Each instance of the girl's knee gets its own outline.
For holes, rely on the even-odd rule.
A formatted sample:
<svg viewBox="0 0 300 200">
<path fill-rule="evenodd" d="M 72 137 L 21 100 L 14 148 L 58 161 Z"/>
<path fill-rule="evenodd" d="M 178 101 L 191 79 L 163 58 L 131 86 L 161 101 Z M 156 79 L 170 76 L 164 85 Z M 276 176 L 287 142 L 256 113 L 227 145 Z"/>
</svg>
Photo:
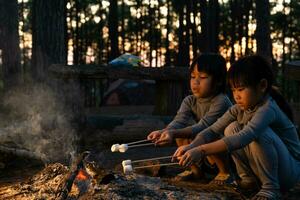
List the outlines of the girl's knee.
<svg viewBox="0 0 300 200">
<path fill-rule="evenodd" d="M 234 121 L 225 128 L 224 133 L 225 136 L 229 136 L 234 134 L 241 130 L 241 125 L 237 123 L 239 122 L 235 121 Z"/>
<path fill-rule="evenodd" d="M 255 141 L 249 144 L 254 146 L 257 145 L 267 145 L 269 144 L 274 145 L 274 143 L 282 142 L 281 141 L 281 140 L 277 134 L 270 128 L 268 127 L 267 129 L 263 131 Z"/>
</svg>

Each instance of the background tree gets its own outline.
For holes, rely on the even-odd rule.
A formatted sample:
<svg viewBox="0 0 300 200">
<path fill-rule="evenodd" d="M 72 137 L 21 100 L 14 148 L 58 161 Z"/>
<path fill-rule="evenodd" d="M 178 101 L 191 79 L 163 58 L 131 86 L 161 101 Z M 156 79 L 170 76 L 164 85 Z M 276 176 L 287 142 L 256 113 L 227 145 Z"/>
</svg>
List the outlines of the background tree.
<svg viewBox="0 0 300 200">
<path fill-rule="evenodd" d="M 18 4 L 17 0 L 0 0 L 0 48 L 2 51 L 2 62 L 3 64 L 2 69 L 2 73 L 4 88 L 8 89 L 10 87 L 18 84 L 21 80 L 21 70 L 20 55 L 19 40 L 18 27 L 19 29 L 18 22 Z"/>
<path fill-rule="evenodd" d="M 273 57 L 278 62 L 280 68 L 288 60 L 295 59 L 300 56 L 299 21 L 299 3 L 295 0 L 279 2 L 272 0 L 258 1 L 256 8 L 253 0 L 234 0 L 226 1 L 204 0 L 197 1 L 167 0 L 100 0 L 67 0 L 62 4 L 56 5 L 52 2 L 28 1 L 19 0 L 20 11 L 19 16 L 21 47 L 21 60 L 26 74 L 30 60 L 34 64 L 31 68 L 34 76 L 43 71 L 50 57 L 55 57 L 50 54 L 60 54 L 60 47 L 51 47 L 57 44 L 64 48 L 67 43 L 68 48 L 61 52 L 68 52 L 68 64 L 74 64 L 107 63 L 121 53 L 129 53 L 141 56 L 147 65 L 152 67 L 173 65 L 182 66 L 188 66 L 191 60 L 199 53 L 212 51 L 221 53 L 227 60 L 232 62 L 244 55 L 257 52 L 262 55 L 267 52 L 269 58 Z M 54 23 L 49 22 L 65 10 L 67 15 L 61 14 Z M 262 16 L 267 12 L 258 10 L 262 8 L 268 10 L 270 18 Z M 54 62 L 66 62 L 67 53 L 62 58 Z M 37 4 L 43 4 L 46 6 L 37 8 Z M 267 42 L 274 45 L 268 48 Z M 30 41 L 33 32 L 33 42 Z M 63 26 L 66 21 L 68 26 Z M 66 31 L 60 31 L 65 27 Z M 269 38 L 272 33 L 272 40 Z M 55 14 L 50 16 L 50 12 Z M 269 28 L 269 32 L 264 30 Z M 55 37 L 57 42 L 53 42 Z"/>
<path fill-rule="evenodd" d="M 52 64 L 57 63 L 66 64 L 67 57 L 66 40 L 66 0 L 55 0 L 47 1 L 37 0 L 33 0 L 32 10 L 33 14 L 32 23 L 32 38 L 33 42 L 32 49 L 32 74 L 33 78 L 39 81 L 42 81 L 46 79 L 49 66 Z"/>
<path fill-rule="evenodd" d="M 118 35 L 118 1 L 116 0 L 110 0 L 109 14 L 108 19 L 109 30 L 110 48 L 109 60 L 113 60 L 112 59 L 117 57 L 120 53 L 119 52 Z"/>
<path fill-rule="evenodd" d="M 220 12 L 218 0 L 209 0 L 208 15 L 208 32 L 209 44 L 209 48 L 208 48 L 210 52 L 215 52 L 215 53 L 219 52 L 219 16 Z"/>
<path fill-rule="evenodd" d="M 257 54 L 264 56 L 266 58 L 271 61 L 273 57 L 272 56 L 272 45 L 270 35 L 270 7 L 269 0 L 255 0 L 255 9 L 257 24 L 255 35 L 257 43 Z"/>
</svg>

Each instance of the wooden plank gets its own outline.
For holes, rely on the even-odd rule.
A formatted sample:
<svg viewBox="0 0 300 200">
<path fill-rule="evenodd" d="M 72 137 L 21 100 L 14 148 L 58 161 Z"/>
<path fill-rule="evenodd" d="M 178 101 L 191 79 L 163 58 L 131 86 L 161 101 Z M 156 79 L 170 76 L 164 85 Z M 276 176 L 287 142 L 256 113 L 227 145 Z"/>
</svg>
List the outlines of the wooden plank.
<svg viewBox="0 0 300 200">
<path fill-rule="evenodd" d="M 77 66 L 71 65 L 65 65 L 55 64 L 50 67 L 49 70 L 53 75 L 63 78 L 80 78 L 103 79 L 107 78 L 112 79 L 120 79 L 118 78 L 137 80 L 143 79 L 152 80 L 178 80 L 176 81 L 184 80 L 188 80 L 189 76 L 189 72 L 187 67 L 163 67 L 159 68 L 141 67 L 135 67 L 129 68 L 119 67 L 92 65 Z"/>
<path fill-rule="evenodd" d="M 183 99 L 187 94 L 187 90 L 186 89 L 188 85 L 188 81 L 157 81 L 156 86 L 155 108 L 153 114 L 166 115 L 175 115 L 177 112 Z"/>
</svg>

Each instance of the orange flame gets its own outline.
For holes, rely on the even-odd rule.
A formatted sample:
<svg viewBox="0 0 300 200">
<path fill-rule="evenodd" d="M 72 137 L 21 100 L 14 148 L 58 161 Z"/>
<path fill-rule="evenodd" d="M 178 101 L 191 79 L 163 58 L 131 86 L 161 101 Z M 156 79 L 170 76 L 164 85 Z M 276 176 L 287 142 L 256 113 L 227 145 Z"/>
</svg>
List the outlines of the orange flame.
<svg viewBox="0 0 300 200">
<path fill-rule="evenodd" d="M 78 180 L 85 180 L 89 178 L 87 172 L 85 170 L 81 169 L 80 170 L 77 175 L 76 178 Z"/>
</svg>

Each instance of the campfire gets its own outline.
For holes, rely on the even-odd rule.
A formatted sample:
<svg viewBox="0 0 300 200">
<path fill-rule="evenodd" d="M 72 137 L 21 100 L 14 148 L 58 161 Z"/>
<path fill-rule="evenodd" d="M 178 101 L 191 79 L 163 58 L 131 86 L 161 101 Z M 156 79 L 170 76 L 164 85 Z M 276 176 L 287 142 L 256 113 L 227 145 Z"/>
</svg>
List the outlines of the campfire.
<svg viewBox="0 0 300 200">
<path fill-rule="evenodd" d="M 158 178 L 158 173 L 160 166 L 171 168 L 181 169 L 176 162 L 173 163 L 169 161 L 171 157 L 168 151 L 168 155 L 163 155 L 161 149 L 155 155 L 150 153 L 150 148 L 157 149 L 153 146 L 146 144 L 143 151 L 136 147 L 140 147 L 144 145 L 127 143 L 129 144 L 114 144 L 110 151 L 109 148 L 99 152 L 91 152 L 87 151 L 79 154 L 73 158 L 71 164 L 68 166 L 58 163 L 49 164 L 36 174 L 24 181 L 4 185 L 0 185 L 0 200 L 4 199 L 21 200 L 43 199 L 52 200 L 67 200 L 114 199 L 164 199 L 168 200 L 179 199 L 186 199 L 190 200 L 199 199 L 245 199 L 244 195 L 232 187 L 226 186 L 209 185 L 205 182 L 177 182 L 169 177 Z M 141 158 L 141 151 L 144 152 L 142 159 L 136 159 L 139 153 Z M 121 150 L 125 145 L 126 151 Z M 298 190 L 295 190 L 296 195 Z"/>
<path fill-rule="evenodd" d="M 106 168 L 104 158 L 109 157 L 112 153 L 108 151 L 103 152 L 84 152 L 75 157 L 69 167 L 59 163 L 49 164 L 38 173 L 27 180 L 20 183 L 12 184 L 0 188 L 0 199 L 28 200 L 35 199 L 77 200 L 82 199 L 192 199 L 242 199 L 239 193 L 230 188 L 224 189 L 224 187 L 221 188 L 208 186 L 206 184 L 192 183 L 178 183 L 174 182 L 170 179 L 162 179 L 158 177 L 154 177 L 146 176 L 141 170 L 142 166 L 155 166 L 160 165 L 159 162 L 149 159 L 143 159 L 147 162 L 140 164 L 131 161 L 137 165 L 133 173 L 125 174 L 122 171 L 122 163 L 120 162 L 116 168 Z"/>
<path fill-rule="evenodd" d="M 92 161 L 92 162 L 87 161 L 89 153 L 85 152 L 77 156 L 77 157 L 70 167 L 65 166 L 59 163 L 51 164 L 47 166 L 41 171 L 37 174 L 32 177 L 27 181 L 10 186 L 0 187 L 0 199 L 58 199 L 62 200 L 67 199 L 81 199 L 83 196 L 92 194 L 97 187 L 96 184 L 107 184 L 115 178 L 113 174 L 105 171 L 102 169 L 96 167 L 96 162 Z"/>
<path fill-rule="evenodd" d="M 159 178 L 159 168 L 164 164 L 170 165 L 157 158 L 171 156 L 170 151 L 163 155 L 163 150 L 157 148 L 146 140 L 132 142 L 127 144 L 115 145 L 111 149 L 107 147 L 97 152 L 82 152 L 73 158 L 71 164 L 62 164 L 61 160 L 65 161 L 71 152 L 78 149 L 73 145 L 76 141 L 76 132 L 70 122 L 73 115 L 58 102 L 55 95 L 46 87 L 42 87 L 20 89 L 7 97 L 5 103 L 14 110 L 12 118 L 2 117 L 7 119 L 0 130 L 1 139 L 0 152 L 10 154 L 24 158 L 42 161 L 47 164 L 31 171 L 25 167 L 19 166 L 16 170 L 23 172 L 12 178 L 4 184 L 0 184 L 0 200 L 4 199 L 21 200 L 45 199 L 49 200 L 104 199 L 201 199 L 240 199 L 240 195 L 231 189 L 206 187 L 206 184 L 198 184 L 177 183 L 168 178 Z M 12 170 L 5 162 L 1 160 L 0 166 L 2 170 Z M 2 177 L 6 175 L 6 171 L 1 171 Z M 21 166 L 24 162 L 14 162 Z M 173 162 L 173 168 L 178 164 Z M 123 167 L 121 162 L 126 160 Z M 124 156 L 117 159 L 118 155 Z M 154 149 L 158 152 L 150 152 Z M 25 175 L 25 171 L 31 172 Z M 117 152 L 112 154 L 111 150 Z M 130 173 L 125 175 L 124 171 Z"/>
</svg>

